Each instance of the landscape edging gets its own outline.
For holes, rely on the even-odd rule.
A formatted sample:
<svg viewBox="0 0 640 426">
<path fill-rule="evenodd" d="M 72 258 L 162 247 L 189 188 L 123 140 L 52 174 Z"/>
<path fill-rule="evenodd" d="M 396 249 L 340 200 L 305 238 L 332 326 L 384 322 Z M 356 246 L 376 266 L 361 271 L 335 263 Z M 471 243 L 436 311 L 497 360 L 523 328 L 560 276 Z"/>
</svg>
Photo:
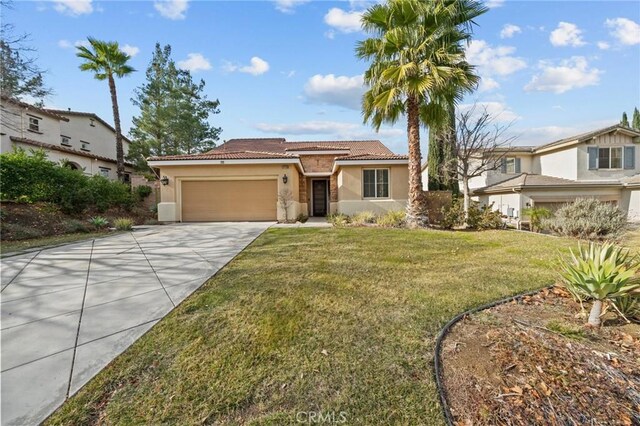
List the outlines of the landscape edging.
<svg viewBox="0 0 640 426">
<path fill-rule="evenodd" d="M 521 299 L 523 297 L 535 295 L 543 290 L 552 288 L 555 285 L 549 285 L 539 289 L 530 291 L 501 299 L 470 309 L 459 314 L 447 323 L 441 330 L 437 338 L 434 353 L 434 371 L 438 395 L 445 419 L 448 426 L 454 426 L 453 418 L 448 404 L 442 376 L 442 360 L 441 356 L 442 342 L 447 335 L 451 327 L 467 316 L 502 304 Z"/>
</svg>

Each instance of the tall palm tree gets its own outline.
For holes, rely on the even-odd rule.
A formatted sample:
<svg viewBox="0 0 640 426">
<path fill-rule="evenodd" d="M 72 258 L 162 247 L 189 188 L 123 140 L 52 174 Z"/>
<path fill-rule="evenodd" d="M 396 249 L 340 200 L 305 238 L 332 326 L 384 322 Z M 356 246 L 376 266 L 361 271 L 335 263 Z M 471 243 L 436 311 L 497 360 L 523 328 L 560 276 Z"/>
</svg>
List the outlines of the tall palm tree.
<svg viewBox="0 0 640 426">
<path fill-rule="evenodd" d="M 117 42 L 110 42 L 102 41 L 89 37 L 88 40 L 90 46 L 77 46 L 77 56 L 85 60 L 80 66 L 81 71 L 90 71 L 94 72 L 94 77 L 99 80 L 108 80 L 112 104 L 114 123 L 116 134 L 116 147 L 117 175 L 119 180 L 123 182 L 124 176 L 124 157 L 121 127 L 115 81 L 115 76 L 120 78 L 130 74 L 136 70 L 126 63 L 131 57 L 120 49 Z"/>
<path fill-rule="evenodd" d="M 462 43 L 470 38 L 469 31 L 473 18 L 487 10 L 482 4 L 474 0 L 435 0 L 428 2 L 417 0 L 390 0 L 385 4 L 374 5 L 363 14 L 362 22 L 364 30 L 373 36 L 357 44 L 356 53 L 359 58 L 371 61 L 370 67 L 365 73 L 364 79 L 369 88 L 362 98 L 364 122 L 371 122 L 377 131 L 383 123 L 395 123 L 404 115 L 407 119 L 409 162 L 409 193 L 407 209 L 407 221 L 410 226 L 421 226 L 427 223 L 421 173 L 420 125 L 440 126 L 447 121 L 449 113 L 444 100 L 455 102 L 461 99 L 464 93 L 474 89 L 479 79 L 473 71 L 473 67 L 466 62 Z"/>
</svg>

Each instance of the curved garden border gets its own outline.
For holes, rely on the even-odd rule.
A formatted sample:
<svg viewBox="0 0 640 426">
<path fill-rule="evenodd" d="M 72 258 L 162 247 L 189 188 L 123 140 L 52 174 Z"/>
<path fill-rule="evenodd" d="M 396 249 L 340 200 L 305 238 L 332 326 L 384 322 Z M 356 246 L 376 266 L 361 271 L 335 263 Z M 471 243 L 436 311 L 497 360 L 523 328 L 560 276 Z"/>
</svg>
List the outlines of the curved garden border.
<svg viewBox="0 0 640 426">
<path fill-rule="evenodd" d="M 529 296 L 534 295 L 545 289 L 550 289 L 555 285 L 550 285 L 541 288 L 501 299 L 470 309 L 459 314 L 447 323 L 440 332 L 436 340 L 434 359 L 434 370 L 437 389 L 444 416 L 449 426 L 454 426 L 453 418 L 447 400 L 447 398 L 442 379 L 442 360 L 441 355 L 442 343 L 449 331 L 449 329 L 459 321 L 467 316 L 493 307 Z"/>
</svg>

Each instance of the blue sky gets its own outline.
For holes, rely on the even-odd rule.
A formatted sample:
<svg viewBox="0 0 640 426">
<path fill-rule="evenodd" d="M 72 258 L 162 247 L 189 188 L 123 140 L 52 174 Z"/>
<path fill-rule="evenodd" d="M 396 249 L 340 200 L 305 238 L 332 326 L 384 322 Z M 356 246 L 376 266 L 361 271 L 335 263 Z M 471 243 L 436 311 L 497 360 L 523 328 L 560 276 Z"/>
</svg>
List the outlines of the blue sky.
<svg viewBox="0 0 640 426">
<path fill-rule="evenodd" d="M 156 42 L 172 45 L 174 60 L 207 83 L 206 94 L 221 101 L 221 113 L 210 120 L 223 128 L 222 138 L 279 136 L 294 140 L 379 138 L 399 154 L 407 151 L 404 124 L 383 128 L 378 135 L 362 122 L 359 106 L 363 70 L 368 66 L 354 57 L 354 44 L 365 36 L 358 28 L 359 14 L 371 3 L 363 1 L 338 2 L 293 0 L 263 1 L 134 1 L 58 0 L 50 1 L 16 1 L 13 10 L 3 12 L 3 21 L 14 23 L 17 32 L 31 33 L 31 45 L 37 49 L 39 65 L 48 71 L 46 80 L 56 93 L 45 101 L 48 106 L 93 112 L 112 122 L 108 85 L 79 70 L 74 46 L 88 36 L 117 41 L 133 56 L 131 62 L 138 72 L 117 82 L 123 126 L 127 131 L 137 110 L 130 102 L 134 88 L 141 85 Z M 468 60 L 477 66 L 483 80 L 479 90 L 464 101 L 460 108 L 479 101 L 502 122 L 514 121 L 513 130 L 520 135 L 517 144 L 539 144 L 617 122 L 625 109 L 630 116 L 634 106 L 640 106 L 640 4 L 636 1 L 518 1 L 486 0 L 491 10 L 479 18 L 473 42 L 468 48 Z"/>
</svg>

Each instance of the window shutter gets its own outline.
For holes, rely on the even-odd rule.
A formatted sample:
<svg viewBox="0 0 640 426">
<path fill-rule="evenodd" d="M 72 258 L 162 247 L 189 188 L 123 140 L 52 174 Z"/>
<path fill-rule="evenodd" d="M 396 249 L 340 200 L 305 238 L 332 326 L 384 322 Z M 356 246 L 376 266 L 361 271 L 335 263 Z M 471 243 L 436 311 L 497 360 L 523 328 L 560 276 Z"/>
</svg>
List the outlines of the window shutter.
<svg viewBox="0 0 640 426">
<path fill-rule="evenodd" d="M 520 158 L 516 158 L 515 161 L 515 173 L 521 173 L 521 160 Z"/>
<path fill-rule="evenodd" d="M 589 170 L 594 170 L 598 168 L 598 147 L 588 147 L 588 154 L 589 160 L 588 166 Z"/>
<path fill-rule="evenodd" d="M 635 169 L 635 146 L 627 146 L 625 147 L 624 148 L 624 169 L 628 170 L 632 170 Z"/>
<path fill-rule="evenodd" d="M 506 174 L 507 170 L 506 158 L 502 158 L 501 161 L 501 173 Z"/>
</svg>

